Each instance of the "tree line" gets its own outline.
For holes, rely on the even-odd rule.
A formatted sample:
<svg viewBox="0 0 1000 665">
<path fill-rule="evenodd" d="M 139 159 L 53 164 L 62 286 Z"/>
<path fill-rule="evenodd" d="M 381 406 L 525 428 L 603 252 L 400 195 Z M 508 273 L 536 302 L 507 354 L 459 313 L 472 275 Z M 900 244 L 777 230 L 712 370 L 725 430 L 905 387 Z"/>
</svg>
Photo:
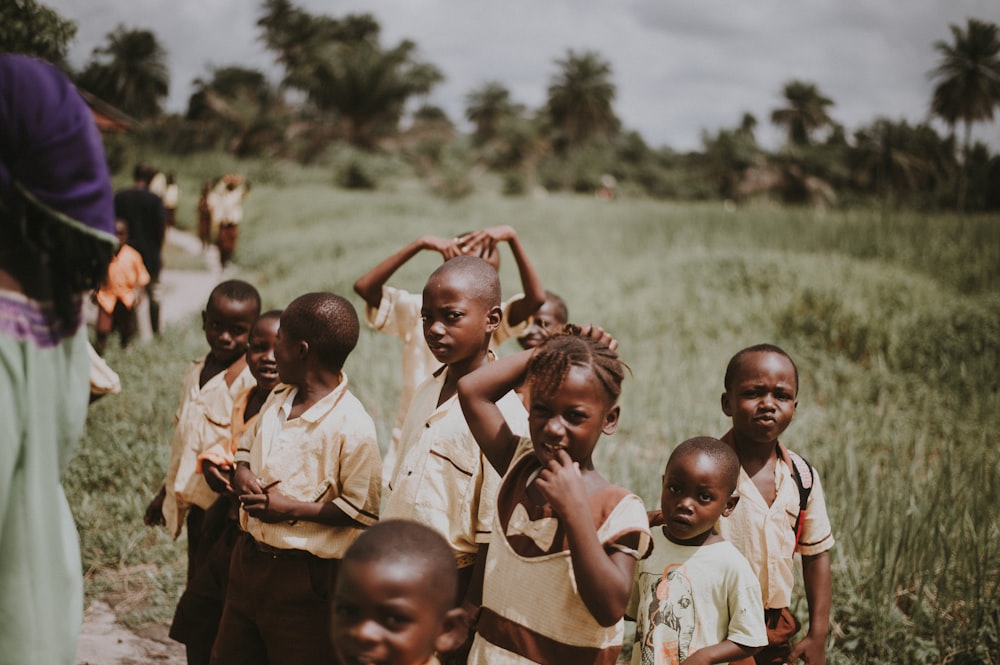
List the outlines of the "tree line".
<svg viewBox="0 0 1000 665">
<path fill-rule="evenodd" d="M 142 122 L 141 135 L 168 151 L 225 150 L 239 157 L 265 156 L 313 162 L 347 146 L 364 153 L 391 153 L 402 157 L 446 195 L 471 192 L 470 174 L 485 169 L 501 174 L 505 192 L 519 195 L 540 186 L 552 190 L 595 191 L 604 177 L 614 176 L 621 191 L 663 198 L 745 200 L 762 195 L 787 202 L 838 205 L 875 199 L 884 205 L 965 210 L 1000 210 L 1000 156 L 970 137 L 973 124 L 991 121 L 1000 101 L 1000 27 L 975 19 L 950 27 L 950 39 L 934 42 L 939 65 L 929 74 L 935 84 L 924 122 L 879 117 L 850 133 L 832 117 L 834 102 L 809 81 L 789 80 L 769 120 L 785 131 L 786 142 L 779 151 L 764 150 L 756 140 L 757 117 L 745 113 L 737 127 L 703 131 L 700 150 L 687 153 L 649 146 L 639 133 L 625 128 L 613 110 L 616 92 L 611 65 L 596 51 L 568 51 L 554 62 L 545 104 L 535 110 L 515 101 L 502 81 L 485 81 L 465 97 L 465 118 L 473 126 L 470 135 L 459 132 L 444 110 L 426 103 L 427 95 L 445 78 L 439 68 L 421 58 L 414 41 L 383 44 L 380 25 L 371 14 L 350 14 L 340 17 L 309 13 L 288 0 L 262 0 L 257 23 L 261 40 L 283 71 L 276 85 L 259 71 L 237 65 L 216 67 L 196 80 L 184 114 L 165 114 L 162 105 L 171 85 L 166 52 L 152 30 L 116 26 L 78 72 L 66 63 L 67 48 L 75 36 L 76 25 L 34 0 L 15 0 L 0 7 L 0 50 L 33 53 L 59 64 L 73 76 L 78 86 Z M 346 186 L 377 187 L 377 176 L 366 173 L 364 157 L 352 160 Z M 949 130 L 942 136 L 930 121 L 940 119 Z"/>
</svg>

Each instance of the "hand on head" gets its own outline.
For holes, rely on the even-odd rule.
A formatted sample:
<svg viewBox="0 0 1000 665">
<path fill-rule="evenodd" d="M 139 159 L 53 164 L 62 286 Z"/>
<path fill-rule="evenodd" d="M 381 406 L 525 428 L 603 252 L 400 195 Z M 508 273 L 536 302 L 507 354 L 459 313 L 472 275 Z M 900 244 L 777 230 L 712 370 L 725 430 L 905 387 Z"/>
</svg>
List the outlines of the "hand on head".
<svg viewBox="0 0 1000 665">
<path fill-rule="evenodd" d="M 571 324 L 567 324 L 566 330 L 572 334 L 590 338 L 595 340 L 601 344 L 608 347 L 612 351 L 616 351 L 618 347 L 618 341 L 614 338 L 601 327 L 588 324 L 580 326 Z"/>
</svg>

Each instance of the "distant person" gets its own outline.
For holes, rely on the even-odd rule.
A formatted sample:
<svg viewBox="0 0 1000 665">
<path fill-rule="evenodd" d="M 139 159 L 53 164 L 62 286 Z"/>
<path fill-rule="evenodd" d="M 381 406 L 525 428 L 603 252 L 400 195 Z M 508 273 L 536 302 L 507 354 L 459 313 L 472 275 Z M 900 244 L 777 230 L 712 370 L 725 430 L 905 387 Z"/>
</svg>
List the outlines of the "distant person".
<svg viewBox="0 0 1000 665">
<path fill-rule="evenodd" d="M 197 201 L 196 210 L 198 223 L 197 230 L 199 239 L 201 242 L 203 252 L 208 248 L 211 243 L 212 233 L 213 228 L 212 223 L 212 180 L 206 180 L 203 184 L 201 193 Z"/>
<path fill-rule="evenodd" d="M 89 108 L 68 78 L 49 63 L 23 55 L 0 54 L 0 367 L 0 621 L 0 662 L 4 665 L 45 664 L 74 665 L 83 612 L 83 580 L 77 532 L 61 481 L 83 432 L 89 400 L 90 355 L 82 310 L 83 299 L 103 280 L 115 247 L 112 188 L 101 140 Z"/>
<path fill-rule="evenodd" d="M 165 238 L 165 210 L 161 199 L 148 190 L 150 180 L 155 172 L 148 164 L 140 163 L 133 169 L 133 187 L 116 192 L 114 200 L 116 218 L 125 220 L 128 225 L 128 235 L 130 243 L 139 253 L 150 276 L 150 280 L 145 287 L 145 295 L 149 310 L 150 327 L 155 335 L 160 332 L 160 309 L 159 280 L 162 267 L 162 251 Z"/>
<path fill-rule="evenodd" d="M 737 491 L 742 499 L 730 515 L 720 521 L 721 532 L 749 561 L 759 579 L 763 597 L 769 645 L 755 655 L 758 664 L 792 663 L 800 659 L 812 664 L 826 662 L 825 643 L 828 634 L 832 587 L 829 550 L 835 545 L 818 472 L 778 441 L 793 419 L 797 405 L 799 381 L 798 368 L 787 353 L 775 345 L 763 344 L 743 349 L 732 357 L 725 371 L 722 411 L 732 420 L 732 429 L 721 438 L 737 452 L 741 466 Z M 802 626 L 789 608 L 794 585 L 795 553 L 800 555 L 809 616 L 809 628 L 805 637 L 796 643 L 791 642 Z M 802 490 L 809 485 L 807 501 L 802 506 Z"/>
<path fill-rule="evenodd" d="M 522 334 L 530 317 L 544 301 L 544 289 L 514 229 L 504 225 L 489 228 L 450 239 L 431 236 L 422 236 L 385 259 L 357 280 L 353 289 L 366 301 L 365 320 L 372 328 L 402 338 L 402 385 L 390 442 L 383 466 L 386 484 L 391 478 L 396 462 L 403 423 L 416 388 L 442 365 L 425 341 L 421 312 L 422 295 L 387 285 L 391 275 L 422 250 L 436 251 L 446 260 L 461 255 L 477 256 L 487 261 L 495 270 L 499 270 L 498 242 L 508 242 L 518 268 L 524 294 L 515 296 L 501 304 L 502 319 L 491 336 L 493 349 L 509 338 Z"/>
<path fill-rule="evenodd" d="M 231 439 L 217 444 L 199 454 L 197 469 L 211 488 L 220 496 L 206 512 L 202 531 L 211 535 L 203 548 L 204 555 L 189 576 L 189 581 L 177 606 L 169 634 L 172 639 L 185 644 L 188 665 L 206 664 L 210 662 L 211 649 L 217 634 L 225 597 L 231 553 L 239 533 L 238 502 L 232 486 L 235 453 L 243 434 L 257 421 L 261 407 L 279 381 L 274 354 L 281 311 L 273 310 L 261 315 L 251 328 L 246 355 L 246 365 L 257 383 L 235 398 L 231 419 Z"/>
<path fill-rule="evenodd" d="M 635 642 L 632 651 L 631 665 L 654 663 L 687 663 L 691 665 L 734 662 L 749 658 L 767 643 L 760 587 L 756 575 L 743 555 L 720 536 L 715 527 L 718 520 L 731 514 L 739 499 L 736 489 L 740 466 L 735 452 L 721 441 L 708 437 L 699 437 L 683 441 L 670 455 L 663 477 L 661 496 L 662 527 L 653 530 L 653 553 L 637 565 L 626 616 L 636 621 Z"/>
<path fill-rule="evenodd" d="M 137 330 L 136 308 L 143 289 L 150 280 L 150 276 L 143 263 L 141 255 L 128 244 L 128 226 L 124 220 L 118 219 L 115 224 L 115 230 L 119 245 L 116 254 L 108 267 L 106 277 L 93 296 L 98 308 L 96 326 L 95 350 L 103 357 L 109 335 L 117 331 L 122 349 L 128 348 Z"/>
<path fill-rule="evenodd" d="M 381 663 L 387 665 L 440 665 L 434 653 L 453 651 L 462 641 L 462 610 L 455 605 L 458 583 L 454 559 L 445 539 L 431 528 L 411 521 L 389 519 L 367 529 L 348 549 L 342 561 L 333 595 L 331 638 L 341 663 Z"/>
<path fill-rule="evenodd" d="M 165 187 L 162 199 L 165 210 L 167 226 L 171 228 L 176 226 L 176 213 L 179 202 L 180 190 L 173 173 L 169 173 L 166 177 Z"/>
<path fill-rule="evenodd" d="M 626 369 L 614 350 L 618 343 L 600 329 L 588 327 L 554 335 L 541 345 L 481 366 L 459 380 L 458 394 L 469 428 L 487 460 L 504 479 L 497 496 L 494 521 L 482 578 L 482 601 L 468 662 L 473 665 L 504 663 L 538 663 L 547 665 L 615 663 L 622 646 L 625 611 L 637 562 L 649 555 L 651 544 L 647 517 L 641 499 L 624 488 L 611 485 L 594 467 L 593 452 L 602 435 L 614 434 L 621 410 L 617 403 Z M 522 382 L 528 384 L 530 440 L 513 433 L 497 401 Z"/>
<path fill-rule="evenodd" d="M 282 385 L 273 390 L 256 421 L 244 435 L 235 454 L 236 468 L 233 484 L 240 503 L 241 534 L 234 546 L 223 612 L 211 659 L 213 665 L 336 663 L 330 639 L 330 591 L 336 581 L 340 560 L 364 529 L 379 520 L 381 465 L 373 420 L 351 391 L 343 367 L 359 336 L 359 320 L 350 302 L 332 293 L 308 293 L 293 300 L 281 315 L 274 357 Z"/>
<path fill-rule="evenodd" d="M 243 220 L 243 202 L 249 193 L 250 187 L 248 181 L 240 174 L 227 174 L 216 184 L 212 191 L 211 205 L 213 225 L 217 227 L 217 242 L 221 267 L 225 269 L 231 260 L 236 248 L 238 239 L 240 226 Z"/>
<path fill-rule="evenodd" d="M 220 498 L 199 471 L 199 454 L 218 445 L 228 445 L 232 435 L 232 416 L 236 399 L 256 383 L 246 361 L 250 332 L 260 313 L 261 303 L 257 289 L 245 281 L 229 280 L 218 284 L 211 292 L 202 315 L 203 328 L 209 349 L 205 357 L 190 364 L 184 375 L 179 406 L 174 418 L 175 426 L 167 472 L 163 486 L 147 507 L 144 521 L 148 526 L 165 525 L 171 537 L 177 538 L 186 525 L 188 558 L 187 585 L 196 584 L 196 575 L 210 555 L 214 544 L 224 529 L 224 522 L 208 519 L 207 513 Z M 175 638 L 189 645 L 188 654 L 197 662 L 199 634 L 185 632 L 180 622 Z"/>
</svg>

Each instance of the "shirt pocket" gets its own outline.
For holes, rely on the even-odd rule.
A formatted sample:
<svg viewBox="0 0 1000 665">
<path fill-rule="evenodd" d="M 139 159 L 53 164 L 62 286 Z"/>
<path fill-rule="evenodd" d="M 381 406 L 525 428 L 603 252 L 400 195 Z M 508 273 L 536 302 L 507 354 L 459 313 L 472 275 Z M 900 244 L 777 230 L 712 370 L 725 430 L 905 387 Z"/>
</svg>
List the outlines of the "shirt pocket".
<svg viewBox="0 0 1000 665">
<path fill-rule="evenodd" d="M 431 507 L 436 507 L 453 516 L 458 515 L 458 511 L 468 510 L 474 502 L 471 493 L 474 488 L 479 465 L 479 450 L 474 443 L 462 437 L 451 437 L 436 440 L 430 447 L 425 485 L 433 490 L 423 494 Z"/>
</svg>

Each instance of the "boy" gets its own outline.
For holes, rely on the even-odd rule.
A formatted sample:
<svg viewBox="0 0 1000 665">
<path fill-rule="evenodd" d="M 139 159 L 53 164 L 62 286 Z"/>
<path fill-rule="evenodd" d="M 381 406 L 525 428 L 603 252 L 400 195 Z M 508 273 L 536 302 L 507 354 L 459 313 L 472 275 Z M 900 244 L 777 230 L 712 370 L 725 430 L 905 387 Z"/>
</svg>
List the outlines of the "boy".
<svg viewBox="0 0 1000 665">
<path fill-rule="evenodd" d="M 150 324 L 153 334 L 159 334 L 160 324 L 160 311 L 159 280 L 162 267 L 162 252 L 166 230 L 165 219 L 166 215 L 161 198 L 149 190 L 149 184 L 156 171 L 149 164 L 138 163 L 133 170 L 133 187 L 118 191 L 114 196 L 115 217 L 126 220 L 131 245 L 139 252 L 151 279 L 145 286 L 146 303 L 149 309 Z"/>
<path fill-rule="evenodd" d="M 335 649 L 342 663 L 378 662 L 388 665 L 439 665 L 434 653 L 451 651 L 462 642 L 462 611 L 454 605 L 458 583 L 454 559 L 446 541 L 432 529 L 412 521 L 392 520 L 379 523 L 364 532 L 347 551 L 342 561 L 333 597 L 331 636 Z"/>
<path fill-rule="evenodd" d="M 731 514 L 740 499 L 735 493 L 739 471 L 739 461 L 732 449 L 720 441 L 709 437 L 698 437 L 682 442 L 671 454 L 664 473 L 661 500 L 662 528 L 653 530 L 654 546 L 652 556 L 638 564 L 626 615 L 636 619 L 637 626 L 631 664 L 684 662 L 693 665 L 729 662 L 747 658 L 767 643 L 759 582 L 745 558 L 714 529 L 719 518 Z"/>
<path fill-rule="evenodd" d="M 801 658 L 813 665 L 824 663 L 831 598 L 831 576 L 829 552 L 834 542 L 818 475 L 810 468 L 811 486 L 804 515 L 800 515 L 800 484 L 793 475 L 793 455 L 778 440 L 791 422 L 797 406 L 798 370 L 791 358 L 777 346 L 762 344 L 744 349 L 734 355 L 727 366 L 721 403 L 723 412 L 732 419 L 732 429 L 721 439 L 736 450 L 741 466 L 738 487 L 740 503 L 728 518 L 721 520 L 721 532 L 749 561 L 759 579 L 763 595 L 768 634 L 768 646 L 754 657 L 758 663 L 792 663 Z M 801 554 L 803 576 L 809 613 L 808 635 L 792 647 L 791 641 L 801 626 L 788 608 L 794 583 L 794 555 Z"/>
<path fill-rule="evenodd" d="M 95 349 L 99 355 L 103 356 L 109 334 L 114 331 L 118 331 L 122 348 L 128 348 L 137 328 L 136 313 L 135 309 L 140 291 L 151 279 L 138 251 L 128 245 L 128 228 L 125 220 L 119 219 L 115 221 L 115 234 L 119 242 L 118 250 L 108 267 L 106 278 L 93 296 L 98 307 L 96 331 Z"/>
<path fill-rule="evenodd" d="M 529 323 L 523 333 L 517 340 L 522 349 L 534 348 L 554 333 L 562 330 L 569 321 L 567 304 L 560 296 L 546 289 L 544 302 L 530 318 Z"/>
<path fill-rule="evenodd" d="M 521 334 L 529 318 L 545 300 L 545 292 L 513 227 L 503 225 L 465 234 L 451 240 L 430 236 L 422 236 L 383 261 L 356 281 L 354 289 L 366 302 L 365 319 L 372 328 L 400 337 L 403 341 L 402 366 L 403 378 L 400 397 L 388 450 L 384 462 L 384 483 L 388 483 L 395 467 L 401 429 L 415 390 L 440 364 L 423 339 L 420 309 L 422 296 L 385 285 L 389 278 L 403 265 L 423 249 L 437 251 L 447 260 L 460 255 L 473 255 L 485 259 L 495 271 L 499 271 L 499 254 L 495 243 L 507 241 L 518 267 L 524 295 L 515 297 L 503 304 L 501 322 L 494 332 L 492 342 L 494 348 L 507 339 Z"/>
<path fill-rule="evenodd" d="M 202 473 L 209 486 L 221 496 L 206 513 L 203 525 L 204 532 L 216 534 L 213 541 L 203 548 L 205 555 L 191 574 L 188 584 L 177 606 L 169 633 L 171 638 L 185 644 L 188 665 L 208 664 L 221 617 L 232 549 L 239 531 L 237 503 L 231 484 L 233 456 L 242 434 L 256 419 L 262 405 L 278 381 L 273 352 L 278 328 L 280 311 L 272 310 L 260 316 L 251 329 L 246 357 L 247 367 L 257 383 L 236 398 L 231 417 L 231 438 L 227 443 L 214 445 L 199 455 L 197 471 Z"/>
<path fill-rule="evenodd" d="M 168 470 L 164 484 L 147 508 L 144 521 L 149 526 L 165 524 L 171 536 L 176 539 L 186 518 L 188 542 L 188 583 L 205 558 L 218 535 L 217 531 L 204 524 L 205 511 L 220 498 L 198 472 L 198 456 L 205 450 L 228 441 L 231 435 L 230 422 L 235 398 L 255 384 L 245 359 L 250 331 L 260 312 L 261 302 L 257 289 L 245 281 L 231 280 L 219 284 L 212 291 L 202 315 L 203 329 L 210 349 L 205 358 L 191 363 L 184 378 L 180 405 L 175 416 L 175 427 Z"/>
<path fill-rule="evenodd" d="M 448 260 L 432 273 L 425 285 L 421 310 L 424 338 L 436 360 L 445 366 L 418 386 L 402 428 L 398 462 L 390 484 L 384 517 L 411 519 L 429 526 L 445 537 L 455 556 L 460 574 L 459 598 L 464 599 L 480 549 L 489 542 L 500 478 L 483 456 L 470 431 L 458 401 L 456 387 L 458 379 L 491 361 L 490 338 L 501 322 L 499 274 L 488 262 L 477 257 L 459 256 Z M 513 390 L 496 402 L 511 428 L 518 436 L 528 436 L 527 414 Z"/>
<path fill-rule="evenodd" d="M 234 487 L 240 503 L 241 534 L 233 550 L 225 604 L 211 660 L 212 665 L 335 662 L 329 638 L 330 613 L 329 592 L 336 578 L 339 561 L 363 528 L 377 522 L 381 487 L 381 467 L 373 420 L 349 390 L 343 365 L 358 340 L 359 320 L 351 303 L 332 293 L 309 293 L 296 299 L 282 312 L 275 351 L 278 375 L 285 386 L 276 387 L 264 405 L 257 421 L 244 435 L 236 452 Z"/>
</svg>

